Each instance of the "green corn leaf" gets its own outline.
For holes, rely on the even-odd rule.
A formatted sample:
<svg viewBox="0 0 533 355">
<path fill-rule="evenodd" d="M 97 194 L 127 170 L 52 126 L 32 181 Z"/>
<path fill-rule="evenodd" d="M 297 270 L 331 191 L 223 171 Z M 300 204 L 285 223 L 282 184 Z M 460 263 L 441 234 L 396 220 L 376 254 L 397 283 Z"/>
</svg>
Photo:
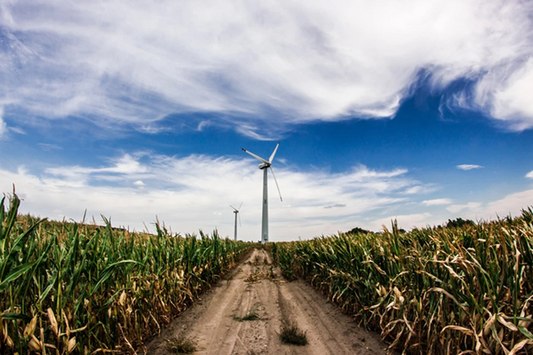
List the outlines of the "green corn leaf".
<svg viewBox="0 0 533 355">
<path fill-rule="evenodd" d="M 2 313 L 4 314 L 0 314 L 0 319 L 7 320 L 22 320 L 26 322 L 30 322 L 32 319 L 32 317 L 26 315 L 21 313 Z"/>
<path fill-rule="evenodd" d="M 28 264 L 22 265 L 19 266 L 14 268 L 0 284 L 0 292 L 1 292 L 7 287 L 10 282 L 18 278 L 24 274 L 33 267 L 36 263 L 36 261 L 35 261 Z"/>
<path fill-rule="evenodd" d="M 123 260 L 113 263 L 108 266 L 101 272 L 99 280 L 97 282 L 91 290 L 90 295 L 91 297 L 100 287 L 100 286 L 108 280 L 117 266 L 124 264 L 130 263 L 139 264 L 137 261 L 133 260 Z"/>
<path fill-rule="evenodd" d="M 527 337 L 527 338 L 532 339 L 533 339 L 533 334 L 526 329 L 526 328 L 521 326 L 517 326 L 521 333 Z"/>
</svg>

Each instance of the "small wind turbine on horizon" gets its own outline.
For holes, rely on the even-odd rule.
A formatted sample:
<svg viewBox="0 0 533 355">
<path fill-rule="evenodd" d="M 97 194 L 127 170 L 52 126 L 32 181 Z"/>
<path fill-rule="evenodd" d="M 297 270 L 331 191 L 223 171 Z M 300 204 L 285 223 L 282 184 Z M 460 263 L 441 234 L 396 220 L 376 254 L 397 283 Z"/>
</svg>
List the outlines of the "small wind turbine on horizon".
<svg viewBox="0 0 533 355">
<path fill-rule="evenodd" d="M 243 148 L 241 149 L 245 152 L 249 154 L 262 162 L 259 166 L 259 170 L 263 170 L 263 191 L 262 214 L 262 220 L 261 243 L 263 244 L 269 241 L 268 222 L 268 183 L 267 172 L 269 167 L 273 176 L 281 201 L 282 201 L 281 193 L 276 179 L 272 167 L 272 162 L 279 146 L 279 141 L 275 148 L 268 161 L 253 153 Z"/>
<path fill-rule="evenodd" d="M 241 201 L 241 203 L 238 209 L 234 207 L 231 204 L 230 207 L 234 210 L 235 218 L 234 235 L 234 240 L 237 241 L 237 218 L 243 203 Z M 240 215 L 239 217 L 239 225 L 241 224 Z"/>
</svg>

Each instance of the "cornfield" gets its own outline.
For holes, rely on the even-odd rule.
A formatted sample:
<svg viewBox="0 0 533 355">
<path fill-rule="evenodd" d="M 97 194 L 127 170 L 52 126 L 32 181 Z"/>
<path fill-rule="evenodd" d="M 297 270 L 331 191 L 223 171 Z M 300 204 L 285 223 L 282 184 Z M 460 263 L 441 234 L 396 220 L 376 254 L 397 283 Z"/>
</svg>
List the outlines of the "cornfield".
<svg viewBox="0 0 533 355">
<path fill-rule="evenodd" d="M 522 216 L 457 228 L 434 227 L 414 230 L 408 233 L 400 233 L 395 221 L 390 231 L 386 228 L 380 233 L 339 234 L 333 237 L 323 237 L 308 241 L 269 244 L 274 258 L 288 278 L 301 275 L 366 327 L 378 331 L 390 344 L 390 349 L 400 350 L 405 354 L 532 354 L 533 349 L 533 212 L 530 208 L 522 212 Z"/>
<path fill-rule="evenodd" d="M 142 347 L 145 340 L 156 333 L 173 318 L 193 303 L 199 294 L 235 265 L 239 258 L 250 248 L 250 244 L 222 239 L 214 232 L 211 237 L 200 232 L 200 238 L 193 236 L 180 237 L 169 233 L 164 226 L 157 225 L 158 236 L 112 228 L 108 220 L 104 227 L 83 224 L 51 222 L 28 216 L 17 216 L 20 200 L 13 194 L 6 212 L 7 202 L 4 196 L 0 204 L 0 354 L 56 354 L 133 353 Z"/>
</svg>

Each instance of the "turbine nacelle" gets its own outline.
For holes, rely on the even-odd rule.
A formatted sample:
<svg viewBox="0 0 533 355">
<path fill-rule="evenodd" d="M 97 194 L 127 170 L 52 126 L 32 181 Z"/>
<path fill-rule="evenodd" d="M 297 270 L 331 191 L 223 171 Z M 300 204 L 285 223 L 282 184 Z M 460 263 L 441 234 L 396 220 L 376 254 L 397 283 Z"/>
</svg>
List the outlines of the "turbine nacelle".
<svg viewBox="0 0 533 355">
<path fill-rule="evenodd" d="M 262 162 L 263 163 L 259 165 L 259 169 L 262 170 L 269 168 L 270 168 L 273 177 L 279 194 L 280 200 L 283 201 L 279 187 L 272 167 L 272 162 L 278 149 L 280 143 L 278 142 L 275 148 L 268 161 L 261 157 L 243 148 L 241 149 L 245 152 Z"/>
</svg>

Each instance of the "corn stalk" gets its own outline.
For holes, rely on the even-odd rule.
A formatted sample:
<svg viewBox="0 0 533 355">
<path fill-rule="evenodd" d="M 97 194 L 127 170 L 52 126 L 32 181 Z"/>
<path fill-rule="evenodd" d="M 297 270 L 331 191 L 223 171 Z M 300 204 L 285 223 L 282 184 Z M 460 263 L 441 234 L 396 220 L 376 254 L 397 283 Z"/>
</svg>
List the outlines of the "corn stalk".
<svg viewBox="0 0 533 355">
<path fill-rule="evenodd" d="M 157 235 L 130 232 L 124 229 L 113 228 L 108 220 L 104 218 L 105 226 L 48 221 L 28 216 L 16 216 L 20 201 L 14 193 L 6 210 L 7 202 L 5 196 L 0 203 L 0 354 L 28 353 L 51 354 L 90 354 L 102 352 L 132 353 L 141 348 L 146 340 L 195 302 L 199 294 L 208 288 L 223 274 L 230 270 L 250 247 L 249 244 L 220 238 L 217 233 L 181 236 L 170 233 L 157 222 Z"/>
<path fill-rule="evenodd" d="M 324 293 L 334 302 L 368 328 L 379 331 L 384 339 L 390 342 L 390 348 L 399 350 L 407 354 L 531 354 L 533 350 L 533 212 L 530 207 L 517 218 L 507 218 L 493 222 L 454 228 L 437 227 L 414 230 L 408 233 L 400 233 L 394 221 L 391 230 L 385 229 L 380 233 L 341 234 L 327 238 L 323 237 L 308 241 L 270 244 L 273 255 L 285 274 L 303 277 Z"/>
</svg>

